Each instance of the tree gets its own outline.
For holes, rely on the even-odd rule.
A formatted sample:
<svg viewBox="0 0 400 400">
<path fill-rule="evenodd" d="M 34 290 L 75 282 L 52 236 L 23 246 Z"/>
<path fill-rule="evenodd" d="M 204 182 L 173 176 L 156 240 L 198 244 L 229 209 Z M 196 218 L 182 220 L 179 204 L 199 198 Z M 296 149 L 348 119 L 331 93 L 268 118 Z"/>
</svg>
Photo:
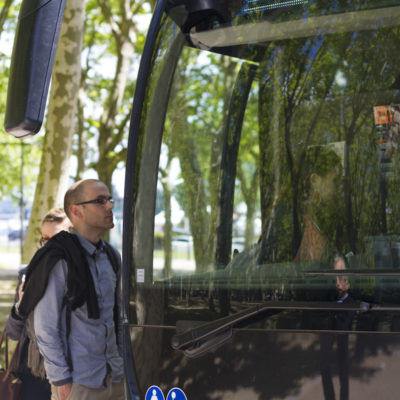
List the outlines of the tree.
<svg viewBox="0 0 400 400">
<path fill-rule="evenodd" d="M 171 215 L 171 204 L 172 190 L 170 180 L 171 159 L 169 156 L 165 168 L 160 167 L 161 181 L 162 186 L 163 190 L 164 210 L 165 219 L 164 228 L 163 244 L 164 254 L 164 273 L 166 277 L 170 278 L 172 275 L 172 241 L 173 229 Z"/>
<path fill-rule="evenodd" d="M 122 1 L 92 0 L 87 3 L 87 18 L 85 30 L 85 65 L 82 75 L 81 89 L 79 107 L 78 141 L 77 152 L 79 162 L 78 177 L 88 168 L 93 168 L 97 173 L 100 179 L 110 188 L 113 173 L 119 163 L 124 162 L 126 157 L 126 140 L 130 115 L 131 101 L 134 91 L 134 82 L 131 67 L 135 54 L 140 52 L 143 41 L 143 34 L 140 30 L 137 17 L 145 12 L 148 1 Z M 93 137 L 97 144 L 97 150 L 90 152 L 86 149 L 87 143 Z M 94 111 L 84 111 L 89 101 L 93 105 Z M 109 67 L 105 73 L 103 66 L 106 59 Z M 98 14 L 99 6 L 102 12 Z"/>
<path fill-rule="evenodd" d="M 256 68 L 248 64 L 244 63 L 239 70 L 229 103 L 229 111 L 224 124 L 224 135 L 223 150 L 220 169 L 221 176 L 219 190 L 219 201 L 217 215 L 217 222 L 216 247 L 215 260 L 218 268 L 223 268 L 229 263 L 231 256 L 232 223 L 234 208 L 234 198 L 238 159 L 239 147 L 241 140 L 243 121 L 249 94 L 256 72 Z"/>
<path fill-rule="evenodd" d="M 231 102 L 232 88 L 238 69 L 237 63 L 227 57 L 222 57 L 218 55 L 210 55 L 206 67 L 199 58 L 199 54 L 191 49 L 185 48 L 183 52 L 176 72 L 167 119 L 168 129 L 165 136 L 172 136 L 168 141 L 169 151 L 179 159 L 181 175 L 184 182 L 183 188 L 178 187 L 176 195 L 179 203 L 184 210 L 188 218 L 193 238 L 194 253 L 198 272 L 207 270 L 210 266 L 214 266 L 216 246 L 216 227 L 218 223 L 218 211 L 221 188 L 220 184 L 221 168 L 221 155 L 225 138 L 234 136 L 231 131 L 237 116 L 228 112 Z M 215 75 L 215 65 L 221 70 L 221 75 Z"/>
<path fill-rule="evenodd" d="M 68 178 L 69 166 L 72 149 L 72 141 L 77 104 L 77 97 L 79 89 L 81 69 L 80 65 L 85 11 L 85 4 L 80 0 L 69 0 L 66 5 L 54 66 L 49 102 L 40 170 L 37 183 L 29 226 L 23 250 L 22 263 L 29 261 L 35 249 L 35 244 L 40 236 L 40 227 L 41 221 L 46 212 L 56 205 L 62 205 L 62 200 L 68 184 Z"/>
</svg>

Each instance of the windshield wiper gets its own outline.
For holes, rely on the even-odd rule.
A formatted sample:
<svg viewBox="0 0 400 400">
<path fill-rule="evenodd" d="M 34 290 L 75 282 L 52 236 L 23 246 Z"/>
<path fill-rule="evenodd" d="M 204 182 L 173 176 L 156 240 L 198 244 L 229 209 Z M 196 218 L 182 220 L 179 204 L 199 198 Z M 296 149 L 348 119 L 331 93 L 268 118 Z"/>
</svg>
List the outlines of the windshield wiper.
<svg viewBox="0 0 400 400">
<path fill-rule="evenodd" d="M 186 356 L 193 358 L 198 357 L 211 350 L 222 345 L 233 336 L 233 327 L 238 326 L 247 325 L 252 322 L 255 318 L 262 316 L 267 318 L 282 311 L 290 310 L 303 311 L 361 311 L 363 312 L 371 310 L 380 311 L 400 311 L 400 307 L 377 305 L 373 305 L 363 302 L 348 302 L 344 303 L 330 302 L 274 302 L 273 301 L 263 303 L 237 313 L 209 322 L 199 325 L 198 321 L 192 323 L 198 325 L 188 329 L 181 333 L 177 333 L 172 337 L 171 344 L 174 349 L 184 351 Z"/>
<path fill-rule="evenodd" d="M 330 269 L 328 270 L 302 271 L 300 275 L 311 276 L 400 276 L 400 269 L 393 270 L 395 269 L 356 269 L 334 270 Z"/>
</svg>

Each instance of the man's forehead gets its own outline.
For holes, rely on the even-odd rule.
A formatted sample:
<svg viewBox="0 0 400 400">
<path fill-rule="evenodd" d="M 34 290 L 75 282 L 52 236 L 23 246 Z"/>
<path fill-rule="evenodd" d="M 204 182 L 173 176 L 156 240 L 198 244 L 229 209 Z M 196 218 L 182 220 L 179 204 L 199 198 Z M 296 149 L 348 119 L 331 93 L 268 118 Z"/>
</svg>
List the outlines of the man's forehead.
<svg viewBox="0 0 400 400">
<path fill-rule="evenodd" d="M 110 193 L 106 185 L 101 182 L 85 182 L 83 189 L 85 195 L 98 196 L 108 196 L 111 194 Z"/>
</svg>

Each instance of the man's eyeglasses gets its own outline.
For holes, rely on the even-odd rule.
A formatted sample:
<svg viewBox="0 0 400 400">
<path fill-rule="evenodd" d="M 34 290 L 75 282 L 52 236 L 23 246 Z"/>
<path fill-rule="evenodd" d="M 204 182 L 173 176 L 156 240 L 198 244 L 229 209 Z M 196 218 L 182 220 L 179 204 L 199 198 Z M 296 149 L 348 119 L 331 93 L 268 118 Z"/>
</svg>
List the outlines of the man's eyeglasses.
<svg viewBox="0 0 400 400">
<path fill-rule="evenodd" d="M 102 205 L 106 205 L 108 201 L 109 202 L 112 204 L 114 204 L 114 200 L 111 196 L 109 197 L 100 197 L 95 199 L 77 203 L 75 205 L 95 204 Z"/>
</svg>

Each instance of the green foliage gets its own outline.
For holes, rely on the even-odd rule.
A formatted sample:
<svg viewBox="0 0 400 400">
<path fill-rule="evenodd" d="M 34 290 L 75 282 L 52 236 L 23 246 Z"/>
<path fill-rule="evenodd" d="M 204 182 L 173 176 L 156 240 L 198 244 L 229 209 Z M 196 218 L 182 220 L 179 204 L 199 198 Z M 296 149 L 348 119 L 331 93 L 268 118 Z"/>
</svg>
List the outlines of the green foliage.
<svg viewBox="0 0 400 400">
<path fill-rule="evenodd" d="M 138 65 L 140 53 L 144 44 L 144 25 L 140 22 L 143 15 L 148 12 L 149 6 L 147 2 L 138 3 L 133 1 L 129 2 L 131 15 L 126 15 L 121 2 L 115 1 L 106 2 L 102 0 L 88 0 L 86 4 L 86 14 L 83 59 L 83 73 L 82 88 L 85 94 L 85 100 L 81 106 L 80 112 L 82 116 L 83 125 L 78 133 L 87 147 L 83 148 L 77 143 L 74 147 L 75 154 L 80 155 L 85 159 L 85 169 L 92 168 L 96 169 L 100 177 L 109 179 L 113 171 L 120 162 L 125 162 L 125 151 L 127 143 L 128 124 L 137 70 L 132 67 L 126 70 L 120 70 L 127 47 L 133 46 L 131 65 Z"/>
</svg>

